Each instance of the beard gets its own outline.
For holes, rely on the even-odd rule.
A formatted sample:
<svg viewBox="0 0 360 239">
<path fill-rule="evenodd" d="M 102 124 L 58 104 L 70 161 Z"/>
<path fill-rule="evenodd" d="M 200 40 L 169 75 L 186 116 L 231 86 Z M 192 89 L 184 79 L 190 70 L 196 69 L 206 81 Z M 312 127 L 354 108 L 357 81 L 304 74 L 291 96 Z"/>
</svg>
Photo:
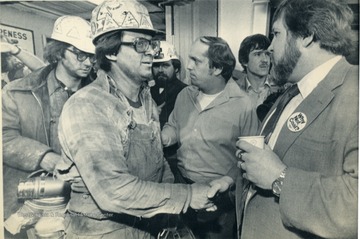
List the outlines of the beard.
<svg viewBox="0 0 360 239">
<path fill-rule="evenodd" d="M 296 66 L 301 55 L 301 53 L 297 47 L 296 48 L 296 43 L 294 38 L 292 37 L 285 49 L 285 51 L 283 57 L 275 64 L 274 62 L 275 83 L 281 86 L 288 82 L 288 80 L 293 72 L 293 71 Z"/>
<path fill-rule="evenodd" d="M 155 81 L 158 86 L 163 87 L 165 88 L 172 80 L 176 79 L 176 75 L 174 74 L 170 79 L 166 74 L 160 73 L 159 73 L 155 75 L 154 78 Z"/>
</svg>

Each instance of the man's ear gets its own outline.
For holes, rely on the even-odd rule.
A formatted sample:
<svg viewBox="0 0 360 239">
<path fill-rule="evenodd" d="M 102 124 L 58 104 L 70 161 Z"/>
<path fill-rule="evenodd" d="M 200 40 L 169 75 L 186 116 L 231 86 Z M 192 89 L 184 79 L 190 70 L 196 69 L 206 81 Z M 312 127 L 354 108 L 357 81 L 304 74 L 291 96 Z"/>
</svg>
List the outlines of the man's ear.
<svg viewBox="0 0 360 239">
<path fill-rule="evenodd" d="M 117 60 L 117 56 L 114 54 L 110 54 L 112 55 L 105 55 L 108 60 L 112 61 L 116 61 Z"/>
<path fill-rule="evenodd" d="M 215 67 L 211 70 L 213 70 L 213 74 L 217 76 L 221 75 L 223 69 L 221 68 L 215 68 Z"/>
<path fill-rule="evenodd" d="M 311 45 L 314 41 L 314 35 L 312 34 L 308 36 L 303 38 L 302 41 L 302 46 L 306 48 Z"/>
</svg>

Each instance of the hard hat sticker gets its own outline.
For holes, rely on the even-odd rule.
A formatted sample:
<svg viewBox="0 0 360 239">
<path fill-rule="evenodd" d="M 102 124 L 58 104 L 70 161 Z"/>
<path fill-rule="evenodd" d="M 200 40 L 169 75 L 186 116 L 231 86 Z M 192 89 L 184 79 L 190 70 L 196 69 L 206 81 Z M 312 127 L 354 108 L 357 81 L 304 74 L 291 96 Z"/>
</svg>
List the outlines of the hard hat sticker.
<svg viewBox="0 0 360 239">
<path fill-rule="evenodd" d="M 306 125 L 307 121 L 307 118 L 305 114 L 301 112 L 294 112 L 289 118 L 287 122 L 287 126 L 290 131 L 294 132 L 298 132 L 302 130 Z"/>
<path fill-rule="evenodd" d="M 140 26 L 147 28 L 152 28 L 152 24 L 149 22 L 149 16 L 142 14 L 142 16 Z"/>
<path fill-rule="evenodd" d="M 118 27 L 117 23 L 114 20 L 110 15 L 111 14 L 107 14 L 105 20 L 103 28 L 104 31 L 110 29 L 114 29 Z"/>
<path fill-rule="evenodd" d="M 124 20 L 121 25 L 121 26 L 126 27 L 139 27 L 139 23 L 138 22 L 135 18 L 133 14 L 129 11 L 123 13 L 127 14 L 126 15 Z"/>
<path fill-rule="evenodd" d="M 105 0 L 102 4 L 98 5 L 92 12 L 91 24 L 93 42 L 96 42 L 99 36 L 114 30 L 136 30 L 134 29 L 146 30 L 146 32 L 154 33 L 159 32 L 154 29 L 151 21 L 150 16 L 146 7 L 140 3 L 136 1 L 124 0 Z"/>
<path fill-rule="evenodd" d="M 73 38 L 78 39 L 82 38 L 81 37 L 79 32 L 75 27 L 71 29 L 70 30 L 67 34 L 67 36 Z"/>
</svg>

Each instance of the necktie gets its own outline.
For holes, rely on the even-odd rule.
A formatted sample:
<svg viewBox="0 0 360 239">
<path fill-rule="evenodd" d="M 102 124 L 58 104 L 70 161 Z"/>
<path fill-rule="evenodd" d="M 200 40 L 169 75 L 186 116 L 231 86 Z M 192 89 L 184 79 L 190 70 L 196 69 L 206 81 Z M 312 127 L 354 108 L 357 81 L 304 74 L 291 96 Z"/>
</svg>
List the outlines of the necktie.
<svg viewBox="0 0 360 239">
<path fill-rule="evenodd" d="M 294 84 L 283 93 L 274 113 L 270 118 L 267 123 L 262 133 L 265 137 L 266 144 L 268 142 L 271 135 L 271 134 L 275 128 L 276 125 L 284 109 L 291 99 L 298 94 L 299 94 L 299 90 L 297 84 Z"/>
</svg>

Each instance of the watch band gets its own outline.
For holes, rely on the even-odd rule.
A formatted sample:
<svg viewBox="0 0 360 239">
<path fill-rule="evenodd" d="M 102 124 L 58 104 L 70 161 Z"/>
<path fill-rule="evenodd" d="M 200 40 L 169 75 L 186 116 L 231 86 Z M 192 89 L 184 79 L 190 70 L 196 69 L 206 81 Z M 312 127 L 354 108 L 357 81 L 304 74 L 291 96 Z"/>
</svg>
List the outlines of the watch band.
<svg viewBox="0 0 360 239">
<path fill-rule="evenodd" d="M 280 174 L 278 178 L 272 183 L 272 190 L 273 194 L 279 197 L 281 192 L 284 180 L 286 174 L 287 166 Z"/>
</svg>

